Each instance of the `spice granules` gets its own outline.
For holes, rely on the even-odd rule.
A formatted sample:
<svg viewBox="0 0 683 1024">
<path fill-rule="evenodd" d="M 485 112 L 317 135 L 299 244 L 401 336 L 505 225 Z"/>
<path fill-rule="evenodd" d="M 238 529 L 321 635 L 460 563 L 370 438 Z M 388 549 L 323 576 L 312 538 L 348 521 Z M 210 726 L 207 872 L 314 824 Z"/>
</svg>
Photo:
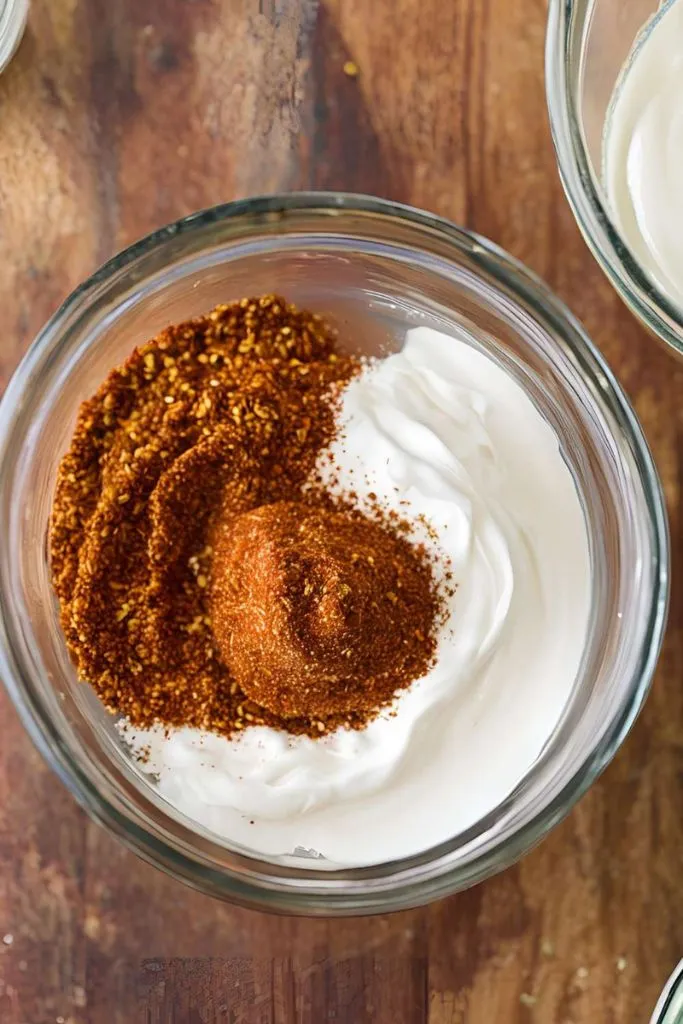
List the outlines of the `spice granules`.
<svg viewBox="0 0 683 1024">
<path fill-rule="evenodd" d="M 212 313 L 166 329 L 111 372 L 94 397 L 82 404 L 70 448 L 60 466 L 52 513 L 51 550 L 53 576 L 66 640 L 81 677 L 91 684 L 105 704 L 139 727 L 189 725 L 229 735 L 254 722 L 318 737 L 340 724 L 362 727 L 401 688 L 426 671 L 434 655 L 438 600 L 427 553 L 408 544 L 397 525 L 368 517 L 322 493 L 314 484 L 317 458 L 334 436 L 336 404 L 342 388 L 362 369 L 357 359 L 337 352 L 334 332 L 318 316 L 300 310 L 273 295 L 219 306 Z"/>
<path fill-rule="evenodd" d="M 222 658 L 249 698 L 282 718 L 314 716 L 323 721 L 333 715 L 368 715 L 392 699 L 396 691 L 427 671 L 431 650 L 425 639 L 430 636 L 436 612 L 431 570 L 406 540 L 351 509 L 279 501 L 228 521 L 215 542 L 211 611 L 214 631 Z"/>
</svg>

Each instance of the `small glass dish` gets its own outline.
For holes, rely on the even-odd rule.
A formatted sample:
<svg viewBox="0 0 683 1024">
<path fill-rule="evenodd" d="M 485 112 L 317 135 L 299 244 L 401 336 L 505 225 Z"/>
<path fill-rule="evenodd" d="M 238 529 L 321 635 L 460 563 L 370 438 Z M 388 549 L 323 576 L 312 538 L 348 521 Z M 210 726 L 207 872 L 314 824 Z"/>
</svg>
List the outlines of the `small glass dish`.
<svg viewBox="0 0 683 1024">
<path fill-rule="evenodd" d="M 4 69 L 11 59 L 19 45 L 26 26 L 29 8 L 29 0 L 0 0 L 0 73 Z"/>
<path fill-rule="evenodd" d="M 26 727 L 44 756 L 91 815 L 146 859 L 200 889 L 235 902 L 288 913 L 341 914 L 384 912 L 420 904 L 466 887 L 511 864 L 560 821 L 615 754 L 646 697 L 661 643 L 668 594 L 668 541 L 665 509 L 655 467 L 635 415 L 614 377 L 578 323 L 540 280 L 494 245 L 426 213 L 369 197 L 319 193 L 271 196 L 232 203 L 201 212 L 154 233 L 114 258 L 78 288 L 41 331 L 10 383 L 0 408 L 0 672 Z M 466 334 L 472 345 L 488 353 L 519 381 L 556 433 L 582 501 L 591 548 L 592 594 L 591 624 L 572 697 L 539 758 L 505 800 L 471 828 L 447 842 L 404 860 L 347 870 L 324 870 L 316 860 L 260 857 L 216 837 L 173 810 L 127 755 L 113 721 L 87 687 L 77 681 L 63 642 L 49 576 L 46 541 L 56 468 L 69 439 L 78 405 L 133 348 L 165 327 L 238 296 L 276 291 L 331 318 L 346 338 L 362 339 L 361 352 L 382 353 L 400 348 L 406 329 L 419 324 Z"/>
<path fill-rule="evenodd" d="M 661 995 L 649 1024 L 683 1024 L 683 961 L 681 961 L 670 977 Z"/>
<path fill-rule="evenodd" d="M 639 35 L 665 7 L 659 0 L 550 0 L 546 41 L 546 92 L 551 127 L 561 179 L 577 222 L 593 254 L 624 301 L 646 326 L 678 352 L 683 352 L 683 309 L 666 296 L 632 253 L 616 223 L 602 185 L 601 176 L 603 131 L 611 99 L 621 71 Z"/>
</svg>

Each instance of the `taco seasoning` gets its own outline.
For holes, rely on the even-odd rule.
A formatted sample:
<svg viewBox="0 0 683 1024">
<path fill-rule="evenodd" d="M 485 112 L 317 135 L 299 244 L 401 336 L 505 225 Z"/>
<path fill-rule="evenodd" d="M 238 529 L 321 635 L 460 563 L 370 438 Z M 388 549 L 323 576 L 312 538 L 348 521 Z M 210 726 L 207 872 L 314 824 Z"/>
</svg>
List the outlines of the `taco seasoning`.
<svg viewBox="0 0 683 1024">
<path fill-rule="evenodd" d="M 359 359 L 339 352 L 335 333 L 322 319 L 271 294 L 219 306 L 209 314 L 165 329 L 110 373 L 95 395 L 81 406 L 70 447 L 60 465 L 52 514 L 51 543 L 52 572 L 66 640 L 79 674 L 109 708 L 140 728 L 189 726 L 231 737 L 255 724 L 318 738 L 341 726 L 362 728 L 403 689 L 426 672 L 433 661 L 440 600 L 427 550 L 406 540 L 407 524 L 383 515 L 380 507 L 362 513 L 350 498 L 326 493 L 315 467 L 337 432 L 336 413 L 343 389 L 362 369 Z"/>
</svg>

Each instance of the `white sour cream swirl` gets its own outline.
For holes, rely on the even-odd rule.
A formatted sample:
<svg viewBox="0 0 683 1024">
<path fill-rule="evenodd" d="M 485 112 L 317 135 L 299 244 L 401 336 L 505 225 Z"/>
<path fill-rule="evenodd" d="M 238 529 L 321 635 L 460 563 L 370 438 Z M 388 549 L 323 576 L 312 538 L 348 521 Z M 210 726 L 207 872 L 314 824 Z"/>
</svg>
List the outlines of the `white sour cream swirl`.
<svg viewBox="0 0 683 1024">
<path fill-rule="evenodd" d="M 609 109 L 604 138 L 604 179 L 609 201 L 619 227 L 639 263 L 673 302 L 683 307 L 683 2 L 676 0 L 668 5 L 643 29 L 621 74 Z"/>
<path fill-rule="evenodd" d="M 448 604 L 448 619 L 439 634 L 437 664 L 398 698 L 393 709 L 359 732 L 341 731 L 320 740 L 289 736 L 264 727 L 250 729 L 237 742 L 183 728 L 166 738 L 159 731 L 126 733 L 137 745 L 150 747 L 147 770 L 158 774 L 160 792 L 175 808 L 226 838 L 267 856 L 314 849 L 332 865 L 364 865 L 404 856 L 450 838 L 494 808 L 529 770 L 554 728 L 571 693 L 583 649 L 590 602 L 590 570 L 584 518 L 574 482 L 560 452 L 556 436 L 516 381 L 470 343 L 427 328 L 409 330 L 403 351 L 380 362 L 351 383 L 344 394 L 340 433 L 332 448 L 343 489 L 355 491 L 362 502 L 371 491 L 405 518 L 425 517 L 438 541 L 417 521 L 413 535 L 439 551 L 441 571 L 451 570 L 458 588 Z"/>
</svg>

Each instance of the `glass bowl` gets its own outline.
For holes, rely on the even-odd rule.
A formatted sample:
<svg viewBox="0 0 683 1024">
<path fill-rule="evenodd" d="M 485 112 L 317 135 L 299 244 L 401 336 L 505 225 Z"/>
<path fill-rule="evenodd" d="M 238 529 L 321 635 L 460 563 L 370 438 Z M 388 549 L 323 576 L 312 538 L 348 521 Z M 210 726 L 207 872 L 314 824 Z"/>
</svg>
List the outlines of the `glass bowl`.
<svg viewBox="0 0 683 1024">
<path fill-rule="evenodd" d="M 645 698 L 661 644 L 667 600 L 668 543 L 665 511 L 656 471 L 637 420 L 617 382 L 578 323 L 539 279 L 490 243 L 433 216 L 373 198 L 321 193 L 273 196 L 232 203 L 198 213 L 150 235 L 109 262 L 73 293 L 40 333 L 10 383 L 0 409 L 0 516 L 5 525 L 0 538 L 0 666 L 6 686 L 34 742 L 86 810 L 143 857 L 199 889 L 243 904 L 291 913 L 345 914 L 387 911 L 417 905 L 466 887 L 512 863 L 558 822 L 608 763 L 631 726 Z M 462 333 L 514 375 L 555 430 L 580 494 L 590 539 L 592 580 L 591 624 L 572 698 L 537 761 L 507 798 L 473 827 L 444 844 L 407 859 L 357 869 L 324 871 L 319 861 L 260 857 L 219 839 L 172 810 L 126 754 L 113 721 L 87 687 L 77 682 L 64 646 L 50 584 L 46 540 L 56 467 L 70 436 L 78 405 L 132 349 L 168 324 L 208 310 L 219 301 L 276 290 L 330 317 L 344 337 L 364 339 L 360 351 L 382 353 L 399 347 L 407 327 L 424 324 Z"/>
<path fill-rule="evenodd" d="M 11 59 L 19 45 L 25 29 L 28 16 L 29 0 L 0 0 L 0 72 L 4 69 Z"/>
<path fill-rule="evenodd" d="M 649 1024 L 683 1024 L 683 960 L 677 966 L 668 981 L 661 995 Z"/>
<path fill-rule="evenodd" d="M 550 0 L 546 41 L 546 92 L 552 134 L 562 183 L 579 226 L 591 250 L 623 300 L 649 329 L 679 352 L 683 352 L 683 310 L 666 296 L 638 261 L 624 239 L 611 212 L 601 181 L 603 128 L 611 98 L 622 68 L 644 26 L 664 7 L 658 0 Z"/>
</svg>

